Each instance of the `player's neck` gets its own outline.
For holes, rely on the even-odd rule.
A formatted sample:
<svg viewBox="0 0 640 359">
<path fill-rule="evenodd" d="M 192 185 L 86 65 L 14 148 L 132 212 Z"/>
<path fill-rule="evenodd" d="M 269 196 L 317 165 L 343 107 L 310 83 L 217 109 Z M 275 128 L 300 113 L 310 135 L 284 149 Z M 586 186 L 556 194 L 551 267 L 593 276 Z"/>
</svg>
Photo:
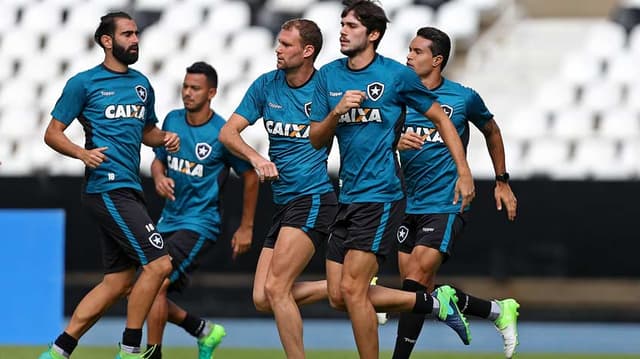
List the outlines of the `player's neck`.
<svg viewBox="0 0 640 359">
<path fill-rule="evenodd" d="M 310 65 L 304 65 L 294 69 L 288 69 L 286 72 L 286 78 L 287 84 L 291 87 L 296 88 L 301 86 L 308 82 L 310 78 L 315 70 L 312 64 Z"/>
<path fill-rule="evenodd" d="M 200 110 L 195 112 L 191 112 L 187 111 L 186 116 L 187 121 L 189 125 L 195 126 L 199 126 L 209 121 L 213 114 L 213 110 L 207 106 Z"/>
<path fill-rule="evenodd" d="M 114 72 L 125 73 L 128 71 L 128 65 L 124 64 L 115 58 L 115 57 L 107 55 L 104 60 L 103 65 L 109 70 Z"/>
<path fill-rule="evenodd" d="M 433 90 L 441 85 L 444 80 L 444 79 L 439 71 L 434 70 L 430 74 L 425 77 L 421 78 L 422 82 L 429 90 Z"/>
<path fill-rule="evenodd" d="M 376 53 L 371 45 L 364 50 L 352 56 L 348 57 L 348 68 L 352 70 L 360 70 L 368 66 L 375 59 Z"/>
</svg>

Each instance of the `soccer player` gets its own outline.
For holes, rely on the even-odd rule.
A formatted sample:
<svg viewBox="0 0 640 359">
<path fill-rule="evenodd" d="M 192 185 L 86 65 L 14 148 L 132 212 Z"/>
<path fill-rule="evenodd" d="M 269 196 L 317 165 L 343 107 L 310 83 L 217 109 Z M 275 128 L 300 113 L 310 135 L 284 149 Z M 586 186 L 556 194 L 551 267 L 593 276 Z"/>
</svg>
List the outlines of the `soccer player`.
<svg viewBox="0 0 640 359">
<path fill-rule="evenodd" d="M 377 53 L 376 49 L 384 34 L 388 20 L 383 9 L 371 1 L 344 1 L 345 7 L 341 15 L 340 50 L 346 57 L 329 63 L 318 70 L 311 114 L 311 142 L 316 149 L 327 146 L 335 135 L 339 142 L 341 166 L 340 171 L 340 190 L 338 215 L 332 227 L 327 256 L 327 276 L 330 302 L 335 307 L 347 306 L 360 358 L 378 358 L 379 350 L 375 310 L 384 311 L 412 311 L 424 314 L 437 313 L 438 318 L 454 328 L 464 342 L 468 343 L 468 327 L 455 304 L 455 291 L 449 287 L 441 287 L 432 296 L 424 292 L 412 296 L 409 292 L 369 285 L 380 264 L 390 252 L 397 229 L 401 223 L 405 205 L 400 170 L 395 151 L 403 121 L 405 106 L 412 107 L 420 113 L 432 118 L 454 158 L 459 176 L 455 186 L 454 204 L 462 199 L 461 208 L 465 208 L 474 196 L 473 182 L 461 142 L 451 122 L 431 93 L 410 68 Z M 413 307 L 406 307 L 406 295 L 411 299 Z"/>
<path fill-rule="evenodd" d="M 435 277 L 440 265 L 450 257 L 453 244 L 461 237 L 467 218 L 468 208 L 461 214 L 459 205 L 452 204 L 454 185 L 457 175 L 456 165 L 433 122 L 410 108 L 398 146 L 407 192 L 407 205 L 405 218 L 397 233 L 399 269 L 403 280 L 402 288 L 411 291 L 433 290 Z M 465 147 L 469 138 L 469 123 L 475 125 L 484 135 L 496 175 L 496 186 L 494 192 L 497 210 L 505 207 L 507 218 L 511 221 L 515 220 L 517 203 L 508 181 L 509 176 L 506 170 L 504 148 L 500 129 L 479 95 L 473 90 L 443 77 L 442 72 L 448 61 L 451 45 L 449 37 L 443 31 L 430 27 L 425 27 L 418 30 L 409 47 L 406 64 L 417 73 L 426 87 L 433 91 L 442 107 L 452 120 Z M 498 301 L 489 301 L 474 297 L 456 288 L 458 305 L 463 313 L 493 320 L 504 341 L 504 351 L 507 358 L 511 358 L 517 344 L 517 329 L 518 303 L 513 299 Z M 410 313 L 402 313 L 400 317 L 393 359 L 409 358 L 423 324 L 424 317 Z"/>
<path fill-rule="evenodd" d="M 220 141 L 237 155 L 251 162 L 262 181 L 271 181 L 274 202 L 277 209 L 273 217 L 272 226 L 265 239 L 258 262 L 254 281 L 253 300 L 258 311 L 273 312 L 282 344 L 288 358 L 304 358 L 304 348 L 302 335 L 302 320 L 297 304 L 311 303 L 327 297 L 326 281 L 295 282 L 321 244 L 327 240 L 329 224 L 333 221 L 337 208 L 337 200 L 327 170 L 328 148 L 313 149 L 309 141 L 309 114 L 316 75 L 316 71 L 313 64 L 322 46 L 322 33 L 314 22 L 304 19 L 293 19 L 284 23 L 278 35 L 278 44 L 276 49 L 277 69 L 263 74 L 253 82 L 237 109 L 220 132 Z M 269 159 L 264 158 L 243 140 L 239 134 L 247 127 L 255 122 L 262 117 L 269 140 Z"/>
<path fill-rule="evenodd" d="M 51 148 L 64 155 L 81 160 L 86 166 L 82 197 L 83 204 L 98 223 L 104 268 L 104 279 L 86 295 L 77 306 L 66 328 L 49 349 L 41 355 L 41 359 L 57 359 L 70 357 L 79 339 L 118 298 L 128 295 L 126 326 L 117 358 L 127 359 L 144 357 L 140 350 L 143 323 L 161 285 L 171 270 L 171 262 L 162 236 L 155 228 L 145 206 L 139 175 L 140 149 L 141 143 L 152 147 L 163 146 L 171 153 L 180 149 L 180 137 L 175 133 L 160 130 L 155 124 L 157 120 L 154 108 L 155 96 L 148 79 L 138 71 L 128 68 L 138 60 L 138 28 L 135 21 L 125 12 L 115 12 L 103 16 L 93 38 L 103 48 L 105 56 L 102 64 L 73 76 L 67 83 L 52 112 L 52 117 L 45 134 L 45 141 Z M 86 140 L 84 148 L 72 143 L 64 133 L 65 128 L 76 118 L 83 124 Z M 136 281 L 136 269 L 140 265 L 142 269 Z"/>
<path fill-rule="evenodd" d="M 147 319 L 148 334 L 147 347 L 158 346 L 149 359 L 160 359 L 163 333 L 167 321 L 179 325 L 197 339 L 200 359 L 209 359 L 226 333 L 221 325 L 213 324 L 192 315 L 167 298 L 167 291 L 182 291 L 188 283 L 188 275 L 198 267 L 202 257 L 215 243 L 221 232 L 220 193 L 231 167 L 244 179 L 242 219 L 232 239 L 233 257 L 249 250 L 252 240 L 254 219 L 258 192 L 258 177 L 250 164 L 235 157 L 218 141 L 218 133 L 226 121 L 211 109 L 211 102 L 217 91 L 218 76 L 216 70 L 207 63 L 197 62 L 187 68 L 182 88 L 182 97 L 184 108 L 170 111 L 163 123 L 163 130 L 178 133 L 181 139 L 181 149 L 175 153 L 169 153 L 162 147 L 155 148 L 156 157 L 150 166 L 157 193 L 166 200 L 157 228 L 164 237 L 172 260 L 173 270 L 158 294 Z"/>
</svg>

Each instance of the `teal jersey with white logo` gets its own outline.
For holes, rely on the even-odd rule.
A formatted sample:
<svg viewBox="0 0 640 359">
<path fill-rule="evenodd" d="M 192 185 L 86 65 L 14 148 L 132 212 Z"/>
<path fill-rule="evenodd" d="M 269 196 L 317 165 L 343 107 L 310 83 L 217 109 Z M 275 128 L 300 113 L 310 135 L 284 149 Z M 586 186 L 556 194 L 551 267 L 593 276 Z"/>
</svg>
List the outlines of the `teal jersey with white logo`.
<svg viewBox="0 0 640 359">
<path fill-rule="evenodd" d="M 52 117 L 67 125 L 77 118 L 83 127 L 85 135 L 85 149 L 108 147 L 104 153 L 108 159 L 94 169 L 85 168 L 85 192 L 90 193 L 100 193 L 119 188 L 131 188 L 142 191 L 139 174 L 140 156 L 143 128 L 148 125 L 154 125 L 157 121 L 154 106 L 155 99 L 154 92 L 147 78 L 138 71 L 131 69 L 124 73 L 112 72 L 101 64 L 92 69 L 79 73 L 68 80 L 60 97 L 51 113 Z"/>
<path fill-rule="evenodd" d="M 290 87 L 286 81 L 285 72 L 281 70 L 275 70 L 259 76 L 251 85 L 235 112 L 248 120 L 250 124 L 254 124 L 259 118 L 263 118 L 264 126 L 269 136 L 269 157 L 279 171 L 279 179 L 272 182 L 273 199 L 276 204 L 285 204 L 300 196 L 326 193 L 333 190 L 327 170 L 328 148 L 318 150 L 314 149 L 309 140 L 310 121 L 309 116 L 314 88 L 315 74 L 304 84 L 296 88 Z"/>
<path fill-rule="evenodd" d="M 414 214 L 456 213 L 460 211 L 460 202 L 453 206 L 455 184 L 458 177 L 455 163 L 449 151 L 432 122 L 420 113 L 413 111 L 408 111 L 403 132 L 414 132 L 422 136 L 424 140 L 423 149 L 399 151 L 401 163 L 406 182 L 407 205 L 406 212 Z M 473 123 L 479 129 L 483 128 L 489 120 L 493 119 L 493 114 L 488 110 L 480 96 L 472 89 L 444 78 L 442 84 L 433 90 L 445 113 L 449 116 L 462 140 L 463 146 L 466 150 L 469 139 L 469 122 Z"/>
<path fill-rule="evenodd" d="M 253 169 L 250 164 L 232 155 L 218 140 L 219 131 L 226 122 L 220 115 L 215 114 L 205 123 L 198 126 L 190 125 L 186 118 L 186 110 L 178 109 L 170 112 L 166 117 L 163 123 L 163 130 L 177 133 L 180 137 L 181 143 L 179 151 L 174 153 L 168 153 L 164 147 L 154 148 L 156 158 L 164 163 L 166 167 L 166 175 L 174 180 L 175 184 L 174 191 L 175 201 L 166 198 L 162 213 L 157 225 L 158 231 L 165 233 L 181 230 L 191 230 L 200 234 L 204 237 L 215 240 L 221 231 L 220 196 L 222 188 L 228 176 L 230 166 L 238 175 Z"/>
<path fill-rule="evenodd" d="M 413 108 L 422 113 L 426 112 L 433 104 L 435 97 L 422 83 L 414 71 L 395 61 L 377 54 L 373 62 L 366 67 L 355 71 L 348 68 L 346 58 L 336 60 L 322 67 L 318 72 L 311 115 L 311 121 L 322 121 L 339 102 L 347 90 L 358 90 L 366 92 L 366 99 L 359 108 L 354 108 L 342 115 L 338 122 L 335 132 L 339 146 L 341 163 L 340 172 L 340 192 L 339 199 L 340 203 L 391 202 L 403 198 L 401 174 L 395 148 L 403 125 L 407 107 Z"/>
</svg>

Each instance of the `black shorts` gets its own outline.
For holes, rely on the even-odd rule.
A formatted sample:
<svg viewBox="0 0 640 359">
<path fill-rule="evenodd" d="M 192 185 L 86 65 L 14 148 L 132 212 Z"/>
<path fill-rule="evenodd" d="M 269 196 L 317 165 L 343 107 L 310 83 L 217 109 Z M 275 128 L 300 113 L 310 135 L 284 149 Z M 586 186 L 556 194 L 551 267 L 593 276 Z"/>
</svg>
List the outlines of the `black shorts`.
<svg viewBox="0 0 640 359">
<path fill-rule="evenodd" d="M 304 231 L 312 241 L 316 250 L 327 239 L 329 232 L 329 228 L 335 217 L 338 206 L 335 193 L 332 191 L 324 194 L 308 195 L 297 198 L 284 205 L 277 205 L 276 210 L 273 216 L 272 225 L 263 243 L 263 247 L 268 248 L 274 248 L 280 229 L 284 226 L 298 228 Z"/>
<path fill-rule="evenodd" d="M 398 246 L 398 250 L 404 253 L 411 253 L 414 247 L 418 245 L 426 246 L 440 251 L 444 256 L 446 261 L 451 254 L 453 243 L 461 238 L 465 225 L 468 220 L 468 211 L 463 214 L 456 213 L 444 214 L 407 214 L 402 224 L 398 229 L 396 237 Z"/>
<path fill-rule="evenodd" d="M 156 229 L 147 211 L 143 195 L 140 191 L 129 188 L 120 188 L 108 192 L 93 194 L 82 193 L 82 203 L 88 210 L 91 215 L 98 223 L 100 240 L 102 248 L 103 264 L 105 273 L 113 273 L 122 271 L 133 266 L 144 265 L 168 253 L 162 236 Z"/>
<path fill-rule="evenodd" d="M 381 264 L 392 249 L 397 230 L 402 221 L 406 203 L 405 198 L 394 202 L 380 203 L 364 203 L 340 204 L 335 223 L 331 226 L 331 234 L 328 244 L 327 259 L 342 264 L 347 250 L 354 249 L 375 253 L 378 258 L 378 263 Z"/>
<path fill-rule="evenodd" d="M 163 234 L 172 263 L 173 269 L 169 277 L 170 282 L 169 291 L 175 291 L 180 292 L 187 287 L 190 281 L 189 274 L 196 270 L 199 266 L 203 254 L 207 252 L 215 243 L 212 239 L 204 237 L 198 233 L 188 230 L 179 230 L 177 231 Z"/>
</svg>

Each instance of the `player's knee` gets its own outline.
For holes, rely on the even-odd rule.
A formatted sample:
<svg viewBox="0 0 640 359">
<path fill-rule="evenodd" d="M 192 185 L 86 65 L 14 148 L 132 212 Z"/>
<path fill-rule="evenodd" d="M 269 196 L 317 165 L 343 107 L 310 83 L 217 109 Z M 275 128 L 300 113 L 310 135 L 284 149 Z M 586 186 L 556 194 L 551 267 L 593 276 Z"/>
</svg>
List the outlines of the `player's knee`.
<svg viewBox="0 0 640 359">
<path fill-rule="evenodd" d="M 148 271 L 153 274 L 157 276 L 165 278 L 169 276 L 172 270 L 172 264 L 169 256 L 165 255 L 150 262 L 143 267 L 145 271 Z"/>
<path fill-rule="evenodd" d="M 260 294 L 254 292 L 253 295 L 253 302 L 255 307 L 258 312 L 266 313 L 270 313 L 272 312 L 271 308 L 270 303 L 267 297 L 264 293 Z"/>
<path fill-rule="evenodd" d="M 344 311 L 346 307 L 344 303 L 344 300 L 340 291 L 341 290 L 333 290 L 329 289 L 328 294 L 330 306 L 335 310 Z"/>
<path fill-rule="evenodd" d="M 282 284 L 282 283 L 276 280 L 267 280 L 265 284 L 264 290 L 267 298 L 270 303 L 276 302 L 280 300 L 287 295 L 286 288 Z"/>
</svg>

